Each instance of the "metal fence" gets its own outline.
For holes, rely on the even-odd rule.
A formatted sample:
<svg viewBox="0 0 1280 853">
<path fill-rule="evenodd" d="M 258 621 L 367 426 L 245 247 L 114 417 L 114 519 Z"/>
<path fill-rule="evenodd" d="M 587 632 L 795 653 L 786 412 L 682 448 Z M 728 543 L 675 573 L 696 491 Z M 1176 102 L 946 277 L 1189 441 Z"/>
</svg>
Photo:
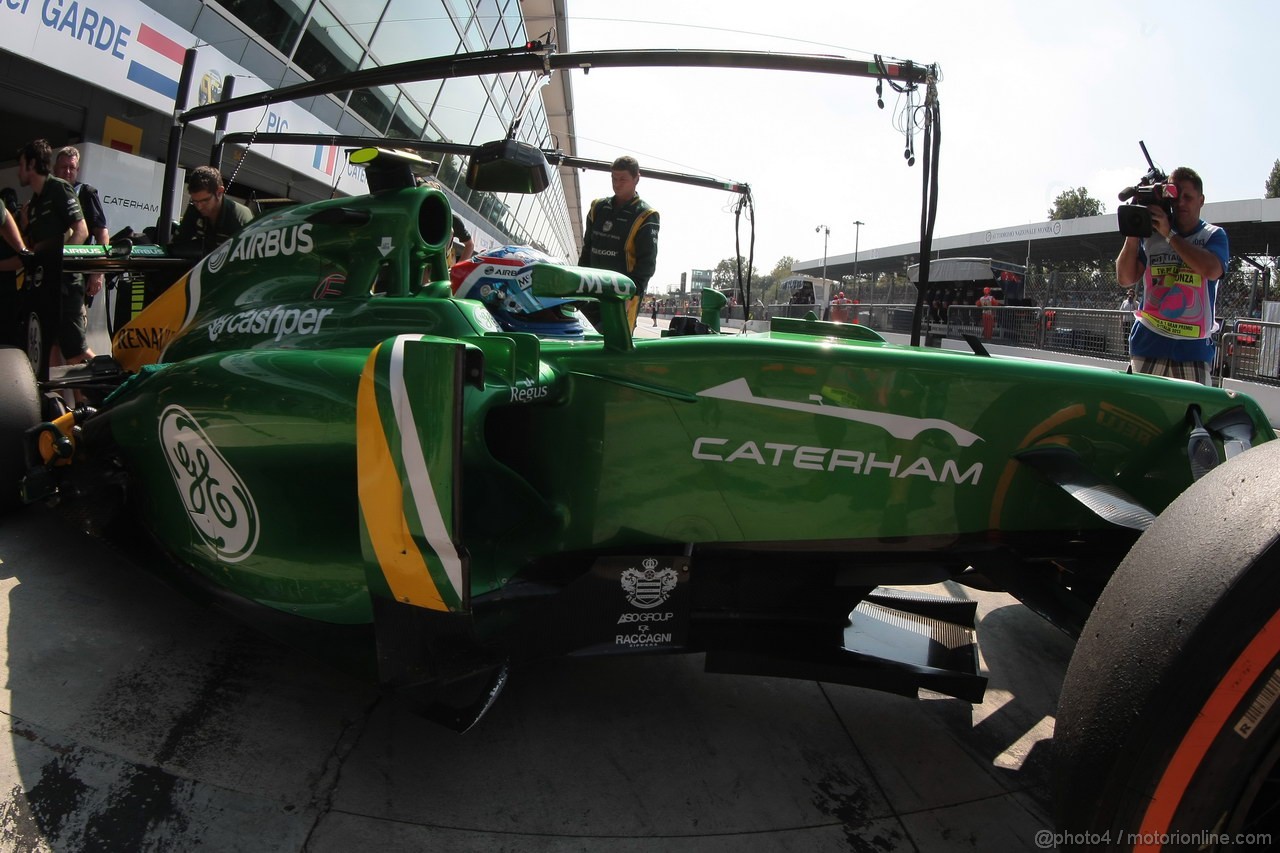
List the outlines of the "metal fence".
<svg viewBox="0 0 1280 853">
<path fill-rule="evenodd" d="M 1042 307 L 1111 310 L 1118 309 L 1126 291 L 1119 286 L 1113 268 L 1108 262 L 1096 270 L 1030 270 L 1026 276 L 1023 295 L 1031 305 Z M 1260 317 L 1263 301 L 1277 299 L 1279 285 L 1260 270 L 1247 267 L 1229 272 L 1220 284 L 1217 293 L 1217 313 L 1225 317 Z M 866 305 L 895 304 L 915 299 L 915 287 L 902 276 L 881 275 L 873 282 L 865 279 L 861 282 L 845 281 L 844 288 L 848 296 Z"/>
<path fill-rule="evenodd" d="M 924 319 L 921 329 L 926 343 L 938 343 L 941 338 L 963 339 L 966 334 L 999 345 L 1037 349 L 1125 362 L 1129 359 L 1128 336 L 1135 321 L 1132 312 L 1122 310 L 1055 306 L 1051 307 L 951 305 L 943 317 Z M 1232 318 L 1220 321 L 1213 375 L 1280 386 L 1280 324 L 1245 318 Z M 911 330 L 913 304 L 863 304 L 847 306 L 855 312 L 858 322 L 878 331 L 908 334 Z M 821 317 L 822 306 L 777 304 L 766 307 L 765 317 L 803 317 L 810 311 Z"/>
<path fill-rule="evenodd" d="M 1253 319 L 1236 319 L 1225 325 L 1221 335 L 1218 349 L 1220 374 L 1224 376 L 1271 385 L 1280 385 L 1280 323 L 1266 322 Z"/>
<path fill-rule="evenodd" d="M 1113 270 L 1104 270 L 1100 272 L 1070 272 L 1056 271 L 1031 273 L 1026 279 L 1025 296 L 1038 306 L 1057 306 L 1073 308 L 1116 309 L 1123 298 L 1125 289 L 1119 286 Z M 1261 315 L 1262 301 L 1274 298 L 1275 283 L 1269 283 L 1263 273 L 1255 268 L 1228 272 L 1217 288 L 1216 309 L 1220 317 L 1248 317 Z"/>
</svg>

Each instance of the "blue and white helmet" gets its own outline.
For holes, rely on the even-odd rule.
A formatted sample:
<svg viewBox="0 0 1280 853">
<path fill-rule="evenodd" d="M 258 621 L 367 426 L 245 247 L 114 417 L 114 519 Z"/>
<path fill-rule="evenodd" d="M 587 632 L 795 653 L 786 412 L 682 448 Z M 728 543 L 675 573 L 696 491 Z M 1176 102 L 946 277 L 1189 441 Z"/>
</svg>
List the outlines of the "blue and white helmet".
<svg viewBox="0 0 1280 853">
<path fill-rule="evenodd" d="M 579 314 L 570 307 L 574 300 L 538 297 L 531 292 L 531 276 L 533 263 L 558 263 L 554 258 L 534 248 L 522 246 L 505 246 L 478 255 L 454 265 L 449 272 L 454 296 L 478 300 L 484 303 L 504 330 L 530 333 L 545 337 L 569 338 L 583 336 L 585 329 Z"/>
</svg>

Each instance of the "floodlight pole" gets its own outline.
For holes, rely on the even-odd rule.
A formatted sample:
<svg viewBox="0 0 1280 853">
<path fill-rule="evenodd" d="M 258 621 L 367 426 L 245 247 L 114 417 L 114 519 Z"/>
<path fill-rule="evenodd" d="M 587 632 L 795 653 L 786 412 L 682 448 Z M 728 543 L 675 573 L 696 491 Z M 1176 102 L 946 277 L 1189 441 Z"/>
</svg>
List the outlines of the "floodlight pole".
<svg viewBox="0 0 1280 853">
<path fill-rule="evenodd" d="M 860 226 L 866 223 L 860 221 L 854 221 L 855 229 L 855 262 L 853 275 L 854 279 L 854 285 L 860 295 L 860 284 L 858 278 L 858 252 L 860 233 Z M 869 304 L 874 302 L 874 290 L 873 292 Z M 868 322 L 870 322 L 870 309 L 868 315 Z"/>
<path fill-rule="evenodd" d="M 854 221 L 855 229 L 855 264 L 853 273 L 855 281 L 855 286 L 858 286 L 858 251 L 860 235 L 860 227 L 865 223 L 861 221 Z"/>
<path fill-rule="evenodd" d="M 828 226 L 821 224 L 815 228 L 815 233 L 822 232 L 824 237 L 823 261 L 822 266 L 822 287 L 825 292 L 827 280 L 827 247 L 830 230 Z M 828 294 L 828 305 L 830 299 Z"/>
</svg>

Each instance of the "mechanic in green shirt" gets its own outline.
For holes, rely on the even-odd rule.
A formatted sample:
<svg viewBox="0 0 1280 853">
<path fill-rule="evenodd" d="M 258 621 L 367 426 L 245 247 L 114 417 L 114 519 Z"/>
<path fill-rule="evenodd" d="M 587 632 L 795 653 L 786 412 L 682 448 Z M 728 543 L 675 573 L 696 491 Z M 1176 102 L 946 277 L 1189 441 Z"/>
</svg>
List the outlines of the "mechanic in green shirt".
<svg viewBox="0 0 1280 853">
<path fill-rule="evenodd" d="M 613 162 L 611 169 L 613 197 L 595 200 L 590 208 L 578 265 L 609 270 L 627 275 L 636 284 L 636 296 L 627 303 L 628 320 L 634 331 L 639 307 L 644 297 L 649 280 L 655 271 L 660 220 L 658 213 L 635 193 L 640 174 L 637 159 L 624 155 Z M 598 302 L 583 302 L 581 309 L 594 326 L 600 328 Z"/>
<path fill-rule="evenodd" d="M 88 229 L 75 191 L 69 183 L 50 174 L 54 154 L 47 140 L 36 139 L 18 150 L 18 178 L 21 185 L 32 187 L 33 194 L 26 207 L 24 228 L 27 244 L 36 253 L 58 251 L 66 244 L 80 245 L 87 241 Z M 86 362 L 93 357 L 86 340 L 87 320 L 84 279 L 79 273 L 62 276 L 54 345 L 50 351 L 50 366 Z"/>
<path fill-rule="evenodd" d="M 225 196 L 222 174 L 212 166 L 199 166 L 188 174 L 186 184 L 191 205 L 183 215 L 174 239 L 169 248 L 170 253 L 178 257 L 203 258 L 224 242 L 234 236 L 253 220 L 253 215 L 247 207 Z"/>
</svg>

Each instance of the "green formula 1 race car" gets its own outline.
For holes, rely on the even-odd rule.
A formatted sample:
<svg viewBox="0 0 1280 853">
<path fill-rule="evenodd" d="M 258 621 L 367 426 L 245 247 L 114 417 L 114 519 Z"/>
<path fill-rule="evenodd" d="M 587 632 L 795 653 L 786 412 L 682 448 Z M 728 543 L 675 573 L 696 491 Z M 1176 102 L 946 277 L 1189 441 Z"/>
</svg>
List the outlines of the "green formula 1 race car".
<svg viewBox="0 0 1280 853">
<path fill-rule="evenodd" d="M 5 498 L 122 510 L 154 543 L 167 571 L 264 629 L 364 670 L 438 720 L 461 730 L 477 721 L 521 662 L 545 656 L 704 652 L 708 671 L 816 679 L 914 695 L 921 687 L 975 702 L 982 697 L 972 602 L 902 592 L 900 587 L 945 581 L 1007 591 L 1080 640 L 1064 689 L 1059 728 L 1061 829 L 1078 834 L 1153 832 L 1247 827 L 1275 803 L 1280 645 L 1280 445 L 1262 410 L 1247 396 L 1157 377 L 894 344 L 861 325 L 778 318 L 764 334 L 717 335 L 717 294 L 705 294 L 702 321 L 658 339 L 633 339 L 625 305 L 635 286 L 622 275 L 558 264 L 518 248 L 450 276 L 451 215 L 447 197 L 433 188 L 394 183 L 366 196 L 295 205 L 265 215 L 194 267 L 115 335 L 112 355 L 38 383 L 26 352 L 0 349 Z M 49 410 L 47 391 L 77 392 L 84 404 L 64 413 Z M 600 333 L 579 321 L 573 302 L 599 303 Z M 494 160 L 509 175 L 527 151 Z"/>
</svg>

